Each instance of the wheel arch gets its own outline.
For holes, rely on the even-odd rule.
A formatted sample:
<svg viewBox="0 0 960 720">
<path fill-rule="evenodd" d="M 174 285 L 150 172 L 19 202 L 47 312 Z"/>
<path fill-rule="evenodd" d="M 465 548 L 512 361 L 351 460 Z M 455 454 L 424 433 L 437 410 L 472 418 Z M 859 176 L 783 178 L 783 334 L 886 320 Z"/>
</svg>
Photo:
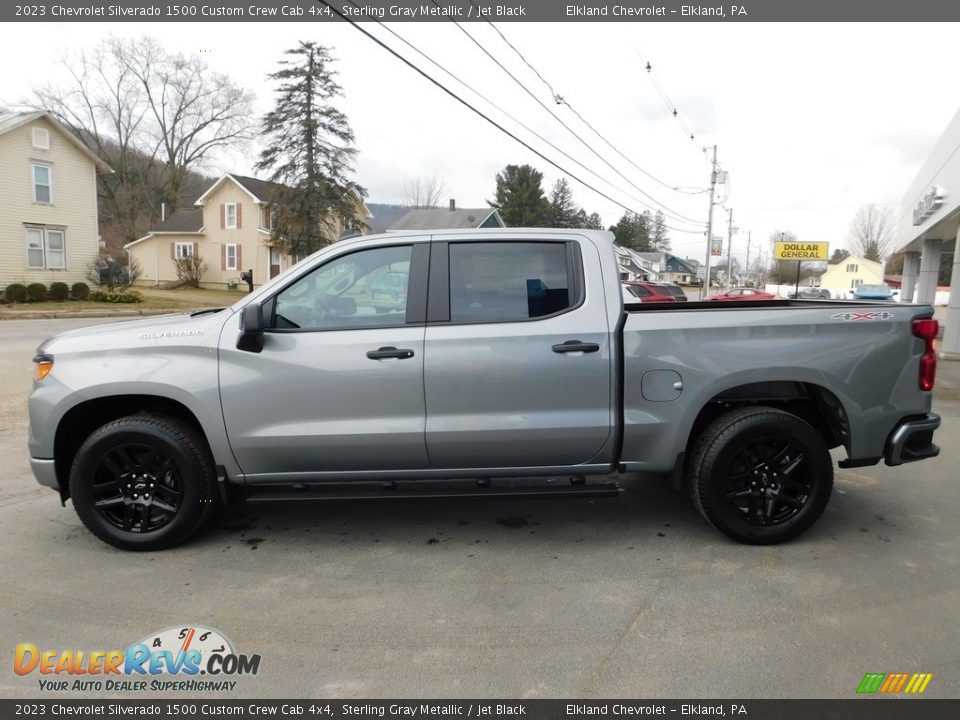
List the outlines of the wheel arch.
<svg viewBox="0 0 960 720">
<path fill-rule="evenodd" d="M 685 456 L 690 457 L 692 447 L 700 433 L 718 417 L 737 408 L 753 406 L 775 407 L 797 416 L 812 426 L 822 437 L 828 448 L 843 446 L 850 452 L 850 429 L 848 417 L 841 400 L 830 389 L 812 382 L 788 380 L 766 380 L 732 386 L 717 393 L 702 406 L 694 420 L 687 438 Z"/>
<path fill-rule="evenodd" d="M 176 419 L 194 428 L 206 444 L 207 450 L 212 453 L 209 440 L 198 417 L 184 404 L 168 397 L 146 394 L 128 394 L 99 397 L 84 401 L 70 408 L 63 416 L 58 424 L 54 440 L 55 471 L 61 499 L 64 503 L 70 496 L 69 485 L 70 470 L 80 446 L 95 430 L 112 421 L 126 416 L 144 412 Z"/>
</svg>

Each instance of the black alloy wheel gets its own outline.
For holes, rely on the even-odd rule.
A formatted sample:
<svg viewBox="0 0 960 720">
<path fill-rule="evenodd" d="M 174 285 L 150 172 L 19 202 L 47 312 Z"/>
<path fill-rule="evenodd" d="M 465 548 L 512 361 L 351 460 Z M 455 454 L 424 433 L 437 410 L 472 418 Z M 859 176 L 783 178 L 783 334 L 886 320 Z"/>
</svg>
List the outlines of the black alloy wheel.
<svg viewBox="0 0 960 720">
<path fill-rule="evenodd" d="M 184 541 L 200 528 L 216 509 L 218 497 L 212 458 L 205 439 L 194 426 L 170 417 L 142 413 L 119 418 L 97 429 L 83 442 L 73 462 L 69 478 L 71 499 L 79 517 L 91 532 L 105 542 L 124 550 L 160 550 Z"/>
<path fill-rule="evenodd" d="M 111 525 L 127 532 L 142 533 L 160 529 L 170 522 L 180 509 L 183 498 L 182 484 L 171 459 L 160 450 L 147 444 L 132 443 L 118 446 L 106 451 L 101 457 L 94 470 L 93 479 L 94 509 Z"/>
<path fill-rule="evenodd" d="M 708 522 L 732 538 L 748 544 L 774 544 L 794 538 L 809 528 L 825 510 L 833 486 L 833 464 L 826 443 L 817 431 L 801 418 L 779 409 L 756 406 L 734 410 L 716 419 L 703 431 L 695 444 L 688 469 L 691 494 L 697 508 Z"/>
</svg>

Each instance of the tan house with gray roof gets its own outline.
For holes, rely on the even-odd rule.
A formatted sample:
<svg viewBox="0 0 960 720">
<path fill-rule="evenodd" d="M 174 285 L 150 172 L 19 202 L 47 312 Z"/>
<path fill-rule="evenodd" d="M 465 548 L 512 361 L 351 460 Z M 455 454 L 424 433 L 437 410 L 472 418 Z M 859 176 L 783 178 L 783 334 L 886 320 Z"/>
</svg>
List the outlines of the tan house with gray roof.
<svg viewBox="0 0 960 720">
<path fill-rule="evenodd" d="M 139 264 L 141 271 L 138 285 L 158 285 L 177 281 L 176 262 L 178 258 L 199 255 L 205 261 L 206 269 L 200 285 L 212 288 L 222 288 L 241 284 L 240 273 L 252 269 L 254 286 L 259 286 L 293 264 L 296 260 L 272 247 L 271 230 L 273 226 L 269 201 L 271 183 L 259 179 L 233 174 L 225 174 L 206 190 L 195 203 L 195 207 L 180 209 L 161 222 L 145 236 L 124 246 L 131 259 Z"/>
<path fill-rule="evenodd" d="M 0 113 L 0 222 L 0 289 L 12 283 L 41 283 L 64 282 L 68 284 L 87 280 L 87 271 L 99 256 L 97 193 L 97 173 L 112 173 L 111 168 L 91 151 L 65 126 L 46 111 Z"/>
</svg>

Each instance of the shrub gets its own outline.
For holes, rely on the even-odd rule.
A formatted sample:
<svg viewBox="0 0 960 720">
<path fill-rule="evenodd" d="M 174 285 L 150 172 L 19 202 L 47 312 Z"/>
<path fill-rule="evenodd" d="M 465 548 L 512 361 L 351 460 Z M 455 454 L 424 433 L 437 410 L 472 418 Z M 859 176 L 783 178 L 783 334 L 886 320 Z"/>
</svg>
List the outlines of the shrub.
<svg viewBox="0 0 960 720">
<path fill-rule="evenodd" d="M 192 255 L 175 260 L 175 271 L 179 280 L 189 287 L 198 288 L 207 268 L 205 261 L 198 255 Z"/>
<path fill-rule="evenodd" d="M 63 301 L 67 299 L 69 295 L 69 287 L 66 283 L 60 282 L 54 282 L 50 284 L 49 293 L 50 299 L 56 301 Z"/>
<path fill-rule="evenodd" d="M 30 283 L 26 289 L 29 302 L 40 302 L 46 299 L 47 293 L 47 287 L 42 283 Z"/>
<path fill-rule="evenodd" d="M 71 292 L 72 297 L 77 300 L 86 300 L 90 294 L 89 286 L 83 282 L 78 282 L 72 285 Z"/>
<path fill-rule="evenodd" d="M 18 283 L 14 283 L 6 287 L 4 294 L 6 301 L 12 303 L 22 303 L 27 301 L 27 288 L 25 285 Z"/>
<path fill-rule="evenodd" d="M 97 302 L 120 304 L 125 304 L 140 303 L 144 301 L 143 294 L 137 291 L 129 290 L 120 292 L 114 291 L 102 291 L 98 290 L 89 294 L 89 300 Z"/>
</svg>

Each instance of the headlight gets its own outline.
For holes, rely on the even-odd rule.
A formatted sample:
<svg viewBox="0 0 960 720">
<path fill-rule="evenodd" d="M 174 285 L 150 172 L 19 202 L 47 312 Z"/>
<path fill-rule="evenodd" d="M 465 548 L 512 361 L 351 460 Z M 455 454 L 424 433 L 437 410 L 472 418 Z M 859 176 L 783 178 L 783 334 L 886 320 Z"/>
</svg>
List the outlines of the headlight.
<svg viewBox="0 0 960 720">
<path fill-rule="evenodd" d="M 49 354 L 43 353 L 41 354 L 37 354 L 33 359 L 35 370 L 34 379 L 37 381 L 41 381 L 52 371 L 54 363 L 54 357 Z"/>
</svg>

